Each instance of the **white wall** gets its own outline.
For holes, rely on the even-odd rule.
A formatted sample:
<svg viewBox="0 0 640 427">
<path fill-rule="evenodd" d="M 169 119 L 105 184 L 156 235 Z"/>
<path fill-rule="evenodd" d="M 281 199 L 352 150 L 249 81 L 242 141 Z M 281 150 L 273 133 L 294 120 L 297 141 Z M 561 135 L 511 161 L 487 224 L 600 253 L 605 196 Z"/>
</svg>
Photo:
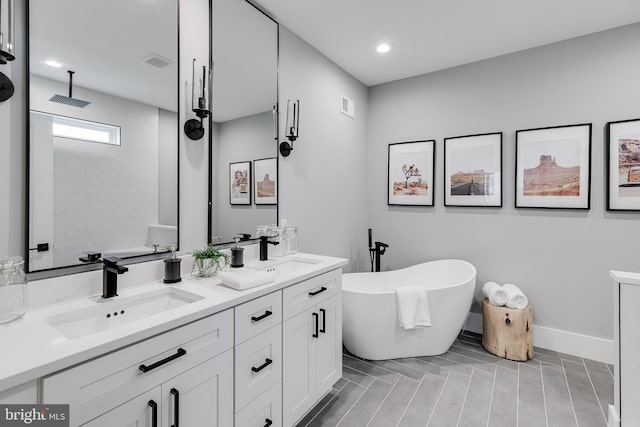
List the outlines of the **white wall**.
<svg viewBox="0 0 640 427">
<path fill-rule="evenodd" d="M 487 280 L 516 283 L 528 294 L 537 325 L 611 340 L 613 315 L 612 282 L 608 275 L 610 269 L 638 271 L 637 241 L 640 237 L 637 213 L 606 213 L 604 125 L 608 121 L 640 117 L 637 95 L 640 86 L 640 24 L 629 26 L 446 70 L 373 87 L 369 91 L 369 105 L 367 171 L 369 218 L 377 238 L 391 245 L 383 259 L 383 267 L 394 269 L 429 260 L 453 257 L 469 260 L 478 268 L 478 288 Z M 591 186 L 591 211 L 514 209 L 515 129 L 593 122 Z M 443 203 L 443 137 L 498 131 L 503 131 L 503 208 L 444 208 Z M 418 139 L 437 139 L 435 207 L 387 207 L 387 144 Z"/>
<path fill-rule="evenodd" d="M 350 258 L 350 264 L 346 269 L 358 270 L 366 267 L 366 256 L 359 249 L 366 246 L 366 224 L 365 199 L 368 188 L 365 176 L 367 105 L 367 88 L 333 63 L 285 27 L 280 25 L 279 99 L 280 107 L 280 140 L 284 141 L 287 99 L 300 99 L 300 137 L 294 144 L 294 149 L 289 157 L 279 157 L 279 217 L 299 227 L 300 250 L 309 252 Z M 356 119 L 340 114 L 340 99 L 341 93 L 355 101 Z"/>
<path fill-rule="evenodd" d="M 176 160 L 176 137 L 178 134 L 179 123 L 178 125 L 175 112 L 159 109 L 158 158 L 158 223 L 162 225 L 177 225 L 178 205 L 178 183 L 176 178 L 178 175 L 178 164 Z"/>
<path fill-rule="evenodd" d="M 222 236 L 222 242 L 229 242 L 240 233 L 248 233 L 255 236 L 257 226 L 262 224 L 269 225 L 277 222 L 277 205 L 255 205 L 255 193 L 252 182 L 252 205 L 231 205 L 229 198 L 229 164 L 233 162 L 251 161 L 252 165 L 252 181 L 254 177 L 253 160 L 275 157 L 277 153 L 276 144 L 273 138 L 274 127 L 272 110 L 262 113 L 218 123 L 214 141 L 217 147 L 217 155 L 214 159 L 214 184 L 218 187 L 214 203 L 217 207 L 215 225 L 212 229 L 213 236 Z"/>
<path fill-rule="evenodd" d="M 0 104 L 0 187 L 0 238 L 0 255 L 20 255 L 24 254 L 25 194 L 25 162 L 26 149 L 25 136 L 25 105 L 26 93 L 24 73 L 25 60 L 24 7 L 25 2 L 16 2 L 17 10 L 16 14 L 17 30 L 16 46 L 17 60 L 7 65 L 0 65 L 0 72 L 10 75 L 16 87 L 16 94 L 9 100 Z M 207 136 L 196 142 L 188 140 L 181 131 L 180 144 L 180 244 L 182 250 L 189 250 L 206 244 L 208 187 L 207 152 Z M 183 124 L 186 117 L 191 118 L 190 101 L 191 60 L 195 57 L 201 64 L 208 62 L 208 2 L 204 0 L 182 0 L 180 4 L 180 52 L 181 56 L 180 93 L 181 116 L 179 126 Z"/>
</svg>

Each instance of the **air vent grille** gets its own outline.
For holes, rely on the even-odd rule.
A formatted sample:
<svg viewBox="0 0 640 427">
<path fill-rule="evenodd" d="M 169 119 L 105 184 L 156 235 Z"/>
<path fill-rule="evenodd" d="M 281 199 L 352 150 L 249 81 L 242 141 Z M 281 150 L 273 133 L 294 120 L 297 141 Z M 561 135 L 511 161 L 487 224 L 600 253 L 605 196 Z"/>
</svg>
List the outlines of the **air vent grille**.
<svg viewBox="0 0 640 427">
<path fill-rule="evenodd" d="M 155 54 L 152 54 L 145 58 L 144 57 L 144 62 L 148 64 L 157 68 L 163 68 L 175 62 L 171 60 Z"/>
</svg>

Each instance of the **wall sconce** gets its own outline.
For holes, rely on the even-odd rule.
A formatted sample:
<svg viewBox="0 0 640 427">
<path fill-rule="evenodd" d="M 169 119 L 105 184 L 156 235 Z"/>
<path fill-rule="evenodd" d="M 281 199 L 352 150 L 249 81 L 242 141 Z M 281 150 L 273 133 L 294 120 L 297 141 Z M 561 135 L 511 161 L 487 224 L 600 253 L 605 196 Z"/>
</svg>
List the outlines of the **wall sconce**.
<svg viewBox="0 0 640 427">
<path fill-rule="evenodd" d="M 185 122 L 184 127 L 184 131 L 187 137 L 193 140 L 200 140 L 204 135 L 203 119 L 207 117 L 211 112 L 210 108 L 211 90 L 212 72 L 210 68 L 207 80 L 206 66 L 202 67 L 201 91 L 198 92 L 200 96 L 196 97 L 195 64 L 196 60 L 194 57 L 192 65 L 192 110 L 199 119 L 190 119 Z M 207 98 L 207 88 L 209 93 Z"/>
<path fill-rule="evenodd" d="M 14 48 L 15 28 L 15 16 L 14 12 L 15 8 L 14 0 L 8 0 L 7 9 L 7 35 L 6 39 L 3 31 L 2 18 L 2 1 L 0 0 L 0 64 L 6 64 L 7 62 L 15 60 Z M 3 102 L 9 99 L 14 93 L 14 86 L 10 79 L 4 74 L 0 72 L 0 102 Z"/>
<path fill-rule="evenodd" d="M 299 134 L 300 101 L 298 100 L 292 102 L 288 99 L 287 104 L 286 129 L 287 129 L 286 137 L 290 142 L 281 142 L 279 148 L 280 154 L 284 157 L 288 157 L 293 149 L 293 142 L 298 138 Z M 291 105 L 293 105 L 292 111 L 292 115 L 290 115 L 291 109 Z"/>
</svg>

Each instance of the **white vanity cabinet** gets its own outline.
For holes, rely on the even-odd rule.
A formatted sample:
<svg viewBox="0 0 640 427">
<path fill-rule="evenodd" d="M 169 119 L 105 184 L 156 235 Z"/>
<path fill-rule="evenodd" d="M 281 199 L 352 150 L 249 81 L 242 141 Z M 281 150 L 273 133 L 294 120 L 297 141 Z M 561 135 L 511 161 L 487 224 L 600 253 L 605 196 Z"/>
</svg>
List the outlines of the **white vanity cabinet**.
<svg viewBox="0 0 640 427">
<path fill-rule="evenodd" d="M 201 425 L 227 427 L 233 424 L 233 396 L 229 391 L 233 389 L 233 310 L 227 310 L 90 361 L 42 379 L 42 403 L 70 403 L 70 426 L 86 425 L 106 427 L 136 425 L 155 427 L 176 425 L 175 419 L 185 425 Z"/>
<path fill-rule="evenodd" d="M 38 404 L 38 396 L 37 381 L 32 381 L 25 384 L 0 392 L 0 404 Z"/>
<path fill-rule="evenodd" d="M 342 323 L 341 274 L 340 270 L 335 270 L 283 290 L 283 312 L 285 316 L 283 324 L 283 426 L 288 427 L 293 425 L 301 418 L 330 390 L 332 386 L 342 375 Z"/>
</svg>

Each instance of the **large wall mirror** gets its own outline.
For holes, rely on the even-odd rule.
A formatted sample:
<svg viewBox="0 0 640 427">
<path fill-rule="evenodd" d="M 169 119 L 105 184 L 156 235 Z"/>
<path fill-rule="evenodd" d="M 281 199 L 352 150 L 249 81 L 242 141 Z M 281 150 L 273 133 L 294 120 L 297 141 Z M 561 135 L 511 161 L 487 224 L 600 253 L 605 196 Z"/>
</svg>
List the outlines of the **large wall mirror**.
<svg viewBox="0 0 640 427">
<path fill-rule="evenodd" d="M 214 65 L 213 82 L 213 121 L 212 144 L 212 191 L 211 242 L 216 243 L 230 242 L 241 233 L 256 235 L 257 225 L 269 225 L 277 222 L 277 114 L 278 80 L 278 24 L 247 1 L 231 0 L 214 0 L 212 43 Z"/>
<path fill-rule="evenodd" d="M 33 272 L 83 264 L 79 259 L 88 252 L 99 252 L 104 256 L 132 257 L 162 252 L 178 243 L 178 0 L 131 1 L 127 0 L 28 0 L 28 7 L 28 172 L 28 221 L 27 244 L 28 270 Z"/>
</svg>

